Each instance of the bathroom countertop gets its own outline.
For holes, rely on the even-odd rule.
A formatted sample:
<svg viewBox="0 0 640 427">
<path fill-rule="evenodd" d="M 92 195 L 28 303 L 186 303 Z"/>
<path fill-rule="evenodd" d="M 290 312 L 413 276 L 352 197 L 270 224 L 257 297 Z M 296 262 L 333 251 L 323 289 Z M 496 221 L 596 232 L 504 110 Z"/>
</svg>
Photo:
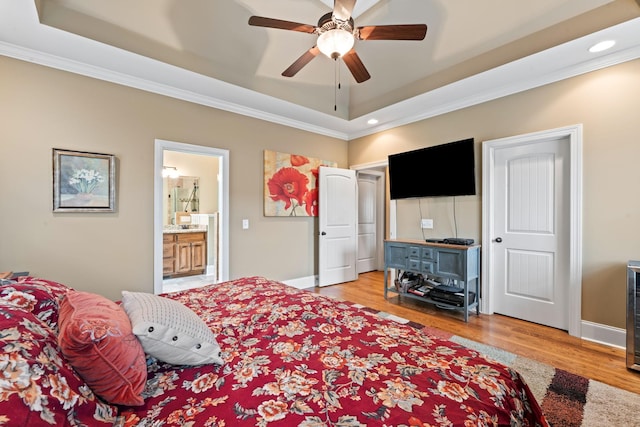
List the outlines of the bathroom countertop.
<svg viewBox="0 0 640 427">
<path fill-rule="evenodd" d="M 208 227 L 204 226 L 190 226 L 190 228 L 182 228 L 179 226 L 166 226 L 164 227 L 163 228 L 163 234 L 176 233 L 185 233 L 206 232 Z"/>
</svg>

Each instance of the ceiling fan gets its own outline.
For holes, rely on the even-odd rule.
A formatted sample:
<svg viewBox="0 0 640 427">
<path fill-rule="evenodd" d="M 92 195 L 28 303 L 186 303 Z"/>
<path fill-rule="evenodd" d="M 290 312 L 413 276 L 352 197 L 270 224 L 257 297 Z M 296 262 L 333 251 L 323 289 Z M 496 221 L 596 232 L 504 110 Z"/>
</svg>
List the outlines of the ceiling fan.
<svg viewBox="0 0 640 427">
<path fill-rule="evenodd" d="M 351 14 L 357 0 L 335 0 L 333 11 L 322 16 L 319 20 L 317 26 L 276 19 L 257 16 L 250 16 L 249 25 L 302 32 L 318 35 L 317 44 L 304 53 L 281 74 L 286 77 L 292 77 L 321 52 L 334 60 L 341 58 L 358 83 L 364 82 L 371 77 L 354 48 L 355 40 L 424 40 L 428 26 L 421 24 L 385 25 L 355 27 Z"/>
</svg>

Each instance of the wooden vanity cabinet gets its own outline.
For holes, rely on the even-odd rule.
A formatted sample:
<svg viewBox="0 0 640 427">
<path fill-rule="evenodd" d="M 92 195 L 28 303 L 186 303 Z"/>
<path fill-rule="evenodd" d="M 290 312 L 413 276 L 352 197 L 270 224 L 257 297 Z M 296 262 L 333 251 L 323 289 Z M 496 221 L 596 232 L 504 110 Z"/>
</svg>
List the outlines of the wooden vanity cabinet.
<svg viewBox="0 0 640 427">
<path fill-rule="evenodd" d="M 173 277 L 204 274 L 206 267 L 206 232 L 189 232 L 187 233 L 164 233 L 163 238 L 163 277 Z"/>
<path fill-rule="evenodd" d="M 176 245 L 175 240 L 176 234 L 167 234 L 166 232 L 163 236 L 163 276 L 165 277 L 173 275 L 176 271 Z"/>
</svg>

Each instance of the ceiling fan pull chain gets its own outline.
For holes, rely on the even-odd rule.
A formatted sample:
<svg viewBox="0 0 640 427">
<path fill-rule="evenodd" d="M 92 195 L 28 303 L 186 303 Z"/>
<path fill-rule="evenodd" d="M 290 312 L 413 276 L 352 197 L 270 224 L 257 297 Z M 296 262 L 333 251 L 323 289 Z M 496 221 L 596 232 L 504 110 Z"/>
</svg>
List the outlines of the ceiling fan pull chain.
<svg viewBox="0 0 640 427">
<path fill-rule="evenodd" d="M 337 111 L 337 92 L 340 85 L 339 80 L 339 69 L 338 62 L 337 58 L 334 58 L 334 107 L 334 111 Z"/>
</svg>

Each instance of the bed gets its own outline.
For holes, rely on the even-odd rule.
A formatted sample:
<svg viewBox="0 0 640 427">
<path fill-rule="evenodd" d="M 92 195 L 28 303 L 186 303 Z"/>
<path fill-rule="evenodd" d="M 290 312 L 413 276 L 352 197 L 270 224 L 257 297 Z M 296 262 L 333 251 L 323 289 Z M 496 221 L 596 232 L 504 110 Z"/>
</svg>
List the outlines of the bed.
<svg viewBox="0 0 640 427">
<path fill-rule="evenodd" d="M 163 295 L 195 312 L 215 336 L 220 348 L 221 363 L 205 363 L 193 367 L 162 362 L 147 354 L 117 350 L 122 355 L 133 353 L 133 359 L 125 363 L 128 367 L 142 363 L 147 372 L 135 371 L 135 381 L 117 373 L 126 386 L 118 385 L 117 394 L 137 380 L 143 387 L 134 405 L 115 404 L 97 396 L 74 359 L 66 357 L 62 319 L 68 311 L 63 302 L 73 290 L 59 283 L 25 276 L 14 283 L 0 286 L 0 345 L 4 348 L 0 360 L 0 425 L 49 426 L 53 425 L 120 426 L 299 426 L 308 427 L 331 426 L 548 426 L 537 402 L 519 374 L 473 350 L 426 333 L 417 327 L 384 319 L 353 304 L 290 287 L 262 277 L 249 277 L 191 290 Z M 138 344 L 119 337 L 114 343 Z M 89 310 L 92 304 L 81 303 L 79 308 Z"/>
</svg>

